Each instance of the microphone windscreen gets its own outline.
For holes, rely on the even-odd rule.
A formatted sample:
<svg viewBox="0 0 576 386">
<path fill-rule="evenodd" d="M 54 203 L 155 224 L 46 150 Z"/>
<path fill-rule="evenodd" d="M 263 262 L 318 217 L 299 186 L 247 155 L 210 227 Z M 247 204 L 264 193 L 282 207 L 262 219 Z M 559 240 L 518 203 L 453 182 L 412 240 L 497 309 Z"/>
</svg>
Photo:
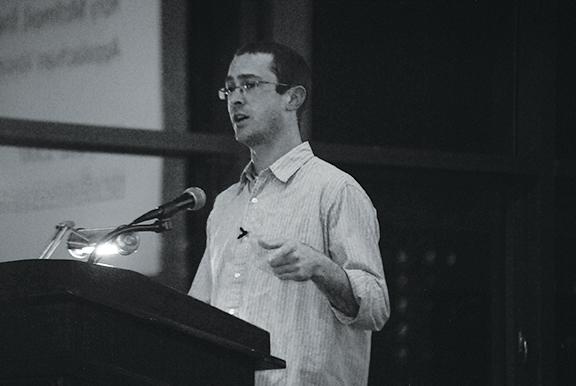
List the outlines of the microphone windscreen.
<svg viewBox="0 0 576 386">
<path fill-rule="evenodd" d="M 191 207 L 187 209 L 189 210 L 198 210 L 204 207 L 204 206 L 206 202 L 206 195 L 204 191 L 200 188 L 198 187 L 191 187 L 187 189 L 186 189 L 184 193 L 188 194 L 194 198 L 194 205 Z"/>
</svg>

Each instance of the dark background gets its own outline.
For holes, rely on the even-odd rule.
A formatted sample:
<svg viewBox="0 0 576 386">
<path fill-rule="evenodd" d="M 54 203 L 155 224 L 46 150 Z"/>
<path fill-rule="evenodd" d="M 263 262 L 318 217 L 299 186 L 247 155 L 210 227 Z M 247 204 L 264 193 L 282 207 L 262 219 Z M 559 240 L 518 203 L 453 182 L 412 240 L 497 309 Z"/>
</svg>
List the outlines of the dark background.
<svg viewBox="0 0 576 386">
<path fill-rule="evenodd" d="M 378 211 L 381 229 L 381 248 L 392 300 L 392 317 L 382 332 L 374 334 L 370 381 L 374 385 L 437 385 L 570 384 L 576 382 L 573 366 L 576 361 L 576 270 L 569 248 L 575 231 L 574 176 L 576 99 L 573 94 L 575 61 L 576 7 L 570 1 L 397 1 L 315 1 L 311 3 L 311 52 L 314 86 L 309 137 L 315 151 L 354 176 L 365 187 Z M 193 103 L 201 103 L 203 113 L 195 117 L 200 130 L 230 133 L 223 106 L 203 96 L 220 86 L 231 52 L 242 40 L 234 30 L 242 27 L 241 6 L 222 1 L 213 3 L 202 15 L 200 30 L 192 45 L 210 53 L 204 72 L 218 75 L 207 90 L 205 78 L 192 86 L 201 89 Z M 259 5 L 252 31 L 255 38 L 274 38 L 274 11 L 269 2 L 248 2 Z M 221 166 L 215 185 L 235 182 L 236 174 L 228 172 L 234 160 Z"/>
</svg>

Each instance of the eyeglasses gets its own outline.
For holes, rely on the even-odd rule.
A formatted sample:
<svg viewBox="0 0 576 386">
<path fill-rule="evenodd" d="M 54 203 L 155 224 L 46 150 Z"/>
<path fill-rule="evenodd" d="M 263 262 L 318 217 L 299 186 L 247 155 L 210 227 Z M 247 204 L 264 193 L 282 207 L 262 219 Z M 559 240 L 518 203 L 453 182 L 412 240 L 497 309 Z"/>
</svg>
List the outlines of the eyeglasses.
<svg viewBox="0 0 576 386">
<path fill-rule="evenodd" d="M 226 100 L 228 96 L 232 93 L 237 89 L 243 94 L 247 94 L 249 93 L 261 85 L 266 84 L 277 85 L 275 86 L 291 87 L 290 85 L 282 83 L 278 83 L 265 81 L 261 80 L 245 80 L 238 86 L 234 85 L 230 85 L 225 87 L 218 90 L 218 95 L 220 100 Z"/>
</svg>

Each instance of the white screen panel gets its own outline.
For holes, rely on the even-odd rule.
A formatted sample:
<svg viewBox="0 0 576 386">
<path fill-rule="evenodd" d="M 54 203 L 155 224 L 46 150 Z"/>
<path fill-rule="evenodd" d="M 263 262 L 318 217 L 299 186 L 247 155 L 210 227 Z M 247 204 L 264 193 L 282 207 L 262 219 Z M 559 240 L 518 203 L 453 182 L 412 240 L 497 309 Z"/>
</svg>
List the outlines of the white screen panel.
<svg viewBox="0 0 576 386">
<path fill-rule="evenodd" d="M 55 232 L 55 225 L 63 221 L 73 221 L 77 227 L 90 228 L 114 227 L 128 223 L 145 212 L 159 205 L 162 199 L 162 188 L 161 181 L 163 158 L 147 156 L 117 155 L 9 147 L 0 147 L 0 261 L 38 258 Z M 154 233 L 141 233 L 140 249 L 133 255 L 112 258 L 101 262 L 151 275 L 158 273 L 160 266 L 160 247 L 161 235 Z M 62 243 L 51 258 L 57 259 L 72 259 Z"/>
<path fill-rule="evenodd" d="M 0 0 L 0 117 L 11 118 L 162 130 L 161 81 L 161 45 L 160 1 L 156 0 Z"/>
</svg>

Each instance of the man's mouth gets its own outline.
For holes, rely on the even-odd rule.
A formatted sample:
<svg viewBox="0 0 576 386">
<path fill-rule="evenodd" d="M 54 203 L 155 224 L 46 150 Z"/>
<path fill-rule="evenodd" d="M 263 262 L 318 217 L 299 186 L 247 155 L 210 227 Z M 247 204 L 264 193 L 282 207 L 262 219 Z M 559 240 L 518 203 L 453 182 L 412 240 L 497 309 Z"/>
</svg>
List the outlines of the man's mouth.
<svg viewBox="0 0 576 386">
<path fill-rule="evenodd" d="M 249 116 L 239 113 L 237 113 L 233 115 L 232 119 L 234 123 L 239 123 L 249 118 Z"/>
</svg>

